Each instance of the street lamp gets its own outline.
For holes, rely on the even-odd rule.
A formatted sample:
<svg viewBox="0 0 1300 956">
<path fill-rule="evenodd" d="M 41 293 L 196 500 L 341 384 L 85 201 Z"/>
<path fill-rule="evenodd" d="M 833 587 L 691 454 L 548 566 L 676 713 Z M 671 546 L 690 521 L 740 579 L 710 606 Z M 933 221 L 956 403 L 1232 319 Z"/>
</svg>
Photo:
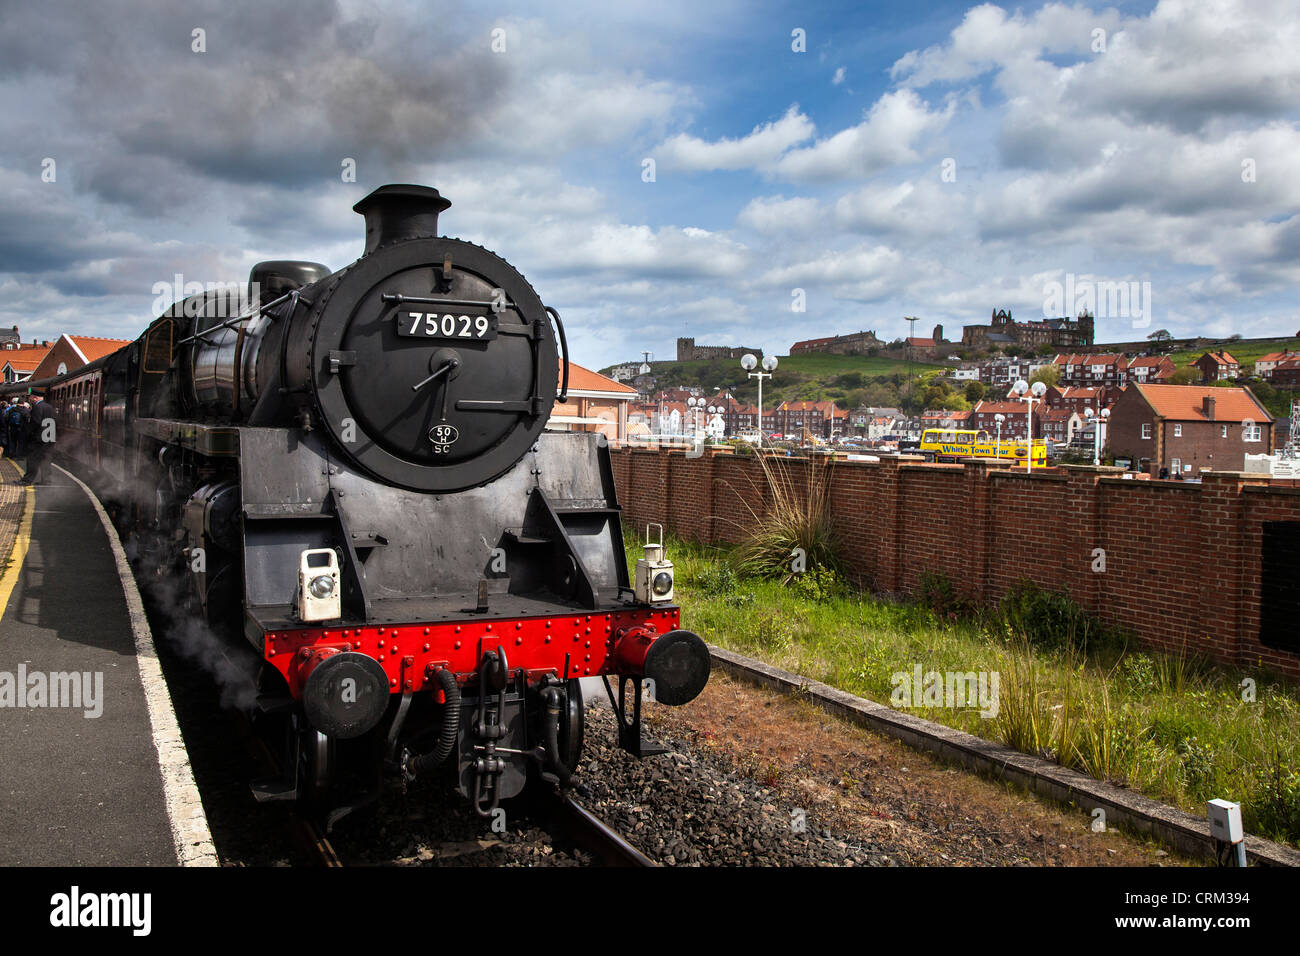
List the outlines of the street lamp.
<svg viewBox="0 0 1300 956">
<path fill-rule="evenodd" d="M 748 378 L 758 378 L 758 446 L 761 450 L 763 429 L 762 418 L 762 393 L 763 379 L 771 377 L 778 364 L 776 356 L 765 356 L 762 360 L 762 367 L 764 371 L 753 371 L 758 364 L 757 358 L 751 353 L 747 353 L 740 358 L 742 367 L 748 374 Z"/>
<path fill-rule="evenodd" d="M 1005 421 L 1005 415 L 1002 413 L 995 413 L 994 420 L 997 426 L 997 444 L 995 450 L 995 456 L 1000 462 L 1001 456 L 1001 444 L 1000 437 L 1003 424 Z"/>
<path fill-rule="evenodd" d="M 1103 446 L 1102 437 L 1103 430 L 1111 413 L 1110 409 L 1103 409 L 1098 413 L 1094 413 L 1089 405 L 1084 409 L 1085 419 L 1091 422 L 1094 417 L 1098 419 L 1094 424 L 1094 465 L 1100 465 L 1101 451 Z"/>
<path fill-rule="evenodd" d="M 1012 390 L 1019 399 L 1027 402 L 1027 424 L 1026 455 L 1027 473 L 1032 471 L 1033 428 L 1032 407 L 1035 401 L 1040 401 L 1048 388 L 1042 381 L 1034 383 L 1032 387 L 1022 378 L 1016 382 Z"/>
<path fill-rule="evenodd" d="M 690 397 L 687 402 L 688 406 L 692 411 L 693 416 L 694 436 L 698 440 L 700 431 L 700 417 L 704 410 L 706 400 L 703 398 Z"/>
</svg>

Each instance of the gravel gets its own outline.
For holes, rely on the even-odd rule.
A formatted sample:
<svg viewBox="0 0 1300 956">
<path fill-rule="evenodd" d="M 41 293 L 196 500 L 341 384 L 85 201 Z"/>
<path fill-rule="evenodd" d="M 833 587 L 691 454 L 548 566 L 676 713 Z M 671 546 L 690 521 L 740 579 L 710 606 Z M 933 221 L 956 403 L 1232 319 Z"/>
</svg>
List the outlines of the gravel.
<svg viewBox="0 0 1300 956">
<path fill-rule="evenodd" d="M 588 709 L 588 740 L 579 795 L 584 805 L 646 854 L 664 865 L 854 866 L 891 866 L 887 848 L 860 840 L 848 841 L 796 807 L 785 805 L 777 792 L 746 776 L 737 775 L 678 740 L 659 740 L 670 752 L 639 761 L 616 746 L 616 724 L 610 710 Z"/>
</svg>

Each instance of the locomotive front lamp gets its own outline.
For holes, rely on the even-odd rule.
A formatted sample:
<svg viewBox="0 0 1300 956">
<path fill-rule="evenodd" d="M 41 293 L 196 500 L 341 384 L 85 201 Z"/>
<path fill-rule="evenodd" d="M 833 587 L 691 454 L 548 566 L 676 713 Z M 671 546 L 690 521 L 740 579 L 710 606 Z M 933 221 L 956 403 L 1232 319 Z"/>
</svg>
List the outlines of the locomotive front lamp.
<svg viewBox="0 0 1300 956">
<path fill-rule="evenodd" d="M 636 568 L 635 591 L 638 601 L 649 604 L 658 604 L 672 601 L 674 592 L 673 581 L 673 564 L 666 559 L 664 552 L 662 524 L 649 524 L 646 531 L 645 557 L 638 560 Z M 658 542 L 650 542 L 650 528 L 659 528 Z"/>
<path fill-rule="evenodd" d="M 337 553 L 331 548 L 305 549 L 300 555 L 297 596 L 297 611 L 299 620 L 305 622 L 316 622 L 336 619 L 341 616 L 341 597 L 339 593 L 340 573 Z"/>
<path fill-rule="evenodd" d="M 312 596 L 319 599 L 329 597 L 334 591 L 335 586 L 333 577 L 328 575 L 318 575 L 312 579 L 309 586 Z"/>
</svg>

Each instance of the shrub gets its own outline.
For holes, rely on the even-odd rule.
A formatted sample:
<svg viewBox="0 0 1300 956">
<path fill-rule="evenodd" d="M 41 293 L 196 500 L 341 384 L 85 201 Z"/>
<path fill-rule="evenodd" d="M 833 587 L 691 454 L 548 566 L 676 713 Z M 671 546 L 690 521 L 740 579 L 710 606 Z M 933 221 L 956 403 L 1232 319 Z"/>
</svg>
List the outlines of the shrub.
<svg viewBox="0 0 1300 956">
<path fill-rule="evenodd" d="M 1158 680 L 1154 663 L 1149 656 L 1141 653 L 1127 655 L 1120 664 L 1120 674 L 1125 683 L 1136 693 L 1142 695 L 1149 695 L 1155 693 L 1158 688 Z"/>
<path fill-rule="evenodd" d="M 1280 758 L 1273 765 L 1262 769 L 1256 776 L 1256 784 L 1250 797 L 1243 801 L 1243 822 L 1248 830 L 1281 836 L 1285 839 L 1295 840 L 1300 832 L 1300 772 L 1282 767 Z"/>
<path fill-rule="evenodd" d="M 1179 756 L 1184 785 L 1191 796 L 1203 796 L 1208 785 L 1213 781 L 1215 756 L 1212 748 L 1208 745 L 1200 742 L 1192 735 L 1179 742 L 1174 749 Z"/>
<path fill-rule="evenodd" d="M 708 595 L 714 595 L 727 594 L 734 591 L 738 583 L 738 577 L 734 568 L 728 563 L 724 561 L 719 561 L 708 565 L 695 577 L 693 583 L 699 590 Z"/>
<path fill-rule="evenodd" d="M 917 601 L 942 618 L 953 619 L 968 616 L 974 609 L 971 601 L 959 593 L 945 573 L 926 570 L 918 578 Z"/>
<path fill-rule="evenodd" d="M 800 596 L 818 602 L 831 600 L 845 595 L 848 591 L 847 585 L 839 574 L 832 568 L 821 565 L 810 568 L 807 572 L 795 575 L 790 584 L 791 589 Z"/>
<path fill-rule="evenodd" d="M 1096 646 L 1108 636 L 1101 622 L 1082 608 L 1065 593 L 1046 591 L 1027 579 L 1021 579 L 1004 597 L 1000 606 L 1003 621 L 1013 635 L 1026 639 L 1034 646 L 1050 650 L 1071 649 L 1086 652 L 1090 645 Z"/>
</svg>

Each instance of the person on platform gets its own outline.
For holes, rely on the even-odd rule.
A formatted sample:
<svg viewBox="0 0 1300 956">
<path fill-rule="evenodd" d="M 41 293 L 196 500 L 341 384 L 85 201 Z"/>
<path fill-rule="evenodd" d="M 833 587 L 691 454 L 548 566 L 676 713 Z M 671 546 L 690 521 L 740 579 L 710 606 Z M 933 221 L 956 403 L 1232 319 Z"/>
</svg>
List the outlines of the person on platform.
<svg viewBox="0 0 1300 956">
<path fill-rule="evenodd" d="M 47 402 L 42 394 L 37 393 L 30 397 L 29 401 L 35 402 L 29 414 L 28 433 L 28 450 L 26 475 L 22 483 L 28 485 L 45 483 L 48 463 L 53 454 L 57 435 L 55 424 L 55 411 L 53 406 Z"/>
<path fill-rule="evenodd" d="M 8 442 L 7 451 L 10 456 L 16 458 L 23 457 L 26 446 L 25 440 L 28 415 L 28 411 L 23 401 L 19 398 L 14 400 L 5 413 L 4 426 L 8 436 Z"/>
</svg>

